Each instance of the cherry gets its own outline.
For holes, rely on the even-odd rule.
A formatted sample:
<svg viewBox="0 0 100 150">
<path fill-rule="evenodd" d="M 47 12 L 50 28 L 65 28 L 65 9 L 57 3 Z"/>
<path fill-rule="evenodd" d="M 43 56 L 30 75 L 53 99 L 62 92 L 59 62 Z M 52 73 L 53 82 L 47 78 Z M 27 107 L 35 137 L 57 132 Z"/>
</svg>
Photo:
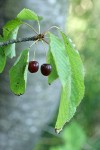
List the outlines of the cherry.
<svg viewBox="0 0 100 150">
<path fill-rule="evenodd" d="M 45 76 L 47 76 L 51 73 L 52 69 L 51 65 L 49 64 L 44 64 L 42 65 L 41 66 L 41 73 Z"/>
<path fill-rule="evenodd" d="M 28 67 L 29 72 L 34 73 L 36 73 L 38 71 L 39 67 L 39 63 L 36 61 L 30 61 Z"/>
</svg>

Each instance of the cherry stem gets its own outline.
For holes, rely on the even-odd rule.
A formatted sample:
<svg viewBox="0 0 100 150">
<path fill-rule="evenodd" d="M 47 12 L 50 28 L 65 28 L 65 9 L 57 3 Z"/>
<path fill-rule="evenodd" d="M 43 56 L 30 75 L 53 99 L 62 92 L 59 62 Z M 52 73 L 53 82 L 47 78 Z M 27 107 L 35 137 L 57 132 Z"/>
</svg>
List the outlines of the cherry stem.
<svg viewBox="0 0 100 150">
<path fill-rule="evenodd" d="M 42 34 L 46 35 L 49 31 L 49 30 L 54 29 L 52 28 L 61 29 L 59 27 L 55 26 L 51 26 L 49 29 Z"/>
<path fill-rule="evenodd" d="M 39 33 L 40 35 L 40 24 L 38 19 L 38 23 Z"/>
<path fill-rule="evenodd" d="M 46 56 L 47 58 L 47 54 L 46 47 L 43 40 L 41 40 L 42 43 L 44 47 Z"/>
<path fill-rule="evenodd" d="M 24 24 L 31 28 L 38 36 L 38 32 L 29 24 L 25 22 L 24 23 Z"/>
<path fill-rule="evenodd" d="M 29 47 L 29 49 L 35 44 L 40 40 L 36 40 L 36 41 L 32 43 Z"/>
</svg>

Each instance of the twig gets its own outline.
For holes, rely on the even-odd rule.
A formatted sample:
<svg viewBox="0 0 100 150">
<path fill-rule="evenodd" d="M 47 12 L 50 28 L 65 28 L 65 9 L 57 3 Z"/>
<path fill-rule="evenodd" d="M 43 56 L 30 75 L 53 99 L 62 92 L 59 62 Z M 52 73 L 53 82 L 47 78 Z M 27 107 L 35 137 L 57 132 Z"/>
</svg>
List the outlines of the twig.
<svg viewBox="0 0 100 150">
<path fill-rule="evenodd" d="M 29 37 L 16 39 L 11 40 L 4 42 L 0 42 L 0 47 L 6 46 L 10 44 L 23 42 L 30 41 L 34 41 L 44 39 L 44 34 L 38 34 L 37 36 Z"/>
</svg>

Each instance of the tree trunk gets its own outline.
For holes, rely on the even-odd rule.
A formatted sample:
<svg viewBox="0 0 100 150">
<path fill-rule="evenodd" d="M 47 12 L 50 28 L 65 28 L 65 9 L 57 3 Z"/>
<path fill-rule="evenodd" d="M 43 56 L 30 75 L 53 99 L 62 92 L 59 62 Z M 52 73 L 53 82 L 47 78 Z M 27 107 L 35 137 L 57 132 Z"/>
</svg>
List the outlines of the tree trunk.
<svg viewBox="0 0 100 150">
<path fill-rule="evenodd" d="M 60 85 L 58 81 L 57 81 L 51 85 L 48 85 L 47 80 L 47 78 L 42 75 L 41 76 L 40 70 L 37 74 L 32 74 L 28 73 L 28 78 L 27 89 L 25 94 L 19 97 L 14 95 L 10 90 L 9 83 L 9 70 L 16 59 L 17 57 L 12 60 L 7 59 L 7 64 L 4 71 L 0 76 L 0 150 L 33 150 L 34 147 L 41 134 L 45 129 L 47 125 L 53 118 L 58 106 L 60 94 Z M 44 19 L 41 23 L 41 32 L 47 30 L 50 26 L 55 25 L 59 26 L 63 29 L 64 29 L 66 18 L 66 14 L 67 4 L 66 0 L 46 0 L 48 1 L 40 0 L 27 0 L 19 0 L 21 1 L 13 0 L 0 0 L 0 27 L 3 26 L 5 22 L 16 17 L 17 13 L 22 9 L 24 8 L 28 8 L 35 11 L 39 15 L 44 17 Z M 39 62 L 40 66 L 44 63 L 46 62 L 45 53 L 45 52 L 44 48 L 42 44 L 39 44 L 36 51 L 36 60 Z M 19 37 L 25 37 L 30 36 L 35 34 L 25 26 L 23 26 L 19 32 Z M 18 56 L 21 50 L 28 47 L 31 42 L 27 43 L 28 42 L 25 43 L 17 44 L 16 50 L 17 52 L 17 56 Z M 32 48 L 34 50 L 34 46 L 31 48 L 30 59 L 31 61 L 33 54 Z M 37 29 L 37 24 L 33 23 L 33 24 Z M 3 31 L 1 30 L 0 30 L 1 33 Z"/>
</svg>

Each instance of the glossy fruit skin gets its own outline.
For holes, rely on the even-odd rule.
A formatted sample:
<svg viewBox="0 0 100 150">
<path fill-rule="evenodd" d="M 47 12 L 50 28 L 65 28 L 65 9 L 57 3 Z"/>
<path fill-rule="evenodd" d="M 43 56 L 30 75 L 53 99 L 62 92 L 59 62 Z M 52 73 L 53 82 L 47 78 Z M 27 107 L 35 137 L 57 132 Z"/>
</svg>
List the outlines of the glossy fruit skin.
<svg viewBox="0 0 100 150">
<path fill-rule="evenodd" d="M 50 74 L 52 70 L 52 68 L 50 64 L 42 64 L 41 67 L 41 73 L 45 76 L 51 75 Z"/>
<path fill-rule="evenodd" d="M 36 73 L 38 71 L 39 67 L 39 63 L 36 61 L 30 61 L 28 67 L 29 72 L 32 73 Z"/>
</svg>

